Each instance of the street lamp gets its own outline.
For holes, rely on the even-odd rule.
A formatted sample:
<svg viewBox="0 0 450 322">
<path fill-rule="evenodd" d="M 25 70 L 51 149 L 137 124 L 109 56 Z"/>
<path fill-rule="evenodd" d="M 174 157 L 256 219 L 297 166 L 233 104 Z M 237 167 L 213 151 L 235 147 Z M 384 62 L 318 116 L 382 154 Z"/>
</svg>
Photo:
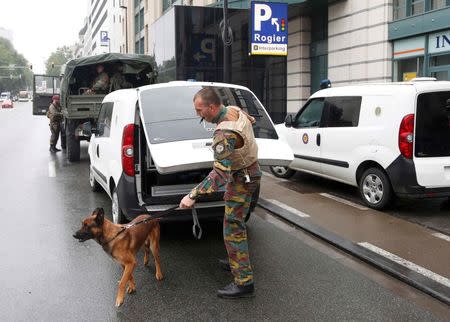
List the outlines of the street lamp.
<svg viewBox="0 0 450 322">
<path fill-rule="evenodd" d="M 120 5 L 120 8 L 125 9 L 125 28 L 126 44 L 126 53 L 128 53 L 128 36 L 127 19 L 127 6 Z"/>
</svg>

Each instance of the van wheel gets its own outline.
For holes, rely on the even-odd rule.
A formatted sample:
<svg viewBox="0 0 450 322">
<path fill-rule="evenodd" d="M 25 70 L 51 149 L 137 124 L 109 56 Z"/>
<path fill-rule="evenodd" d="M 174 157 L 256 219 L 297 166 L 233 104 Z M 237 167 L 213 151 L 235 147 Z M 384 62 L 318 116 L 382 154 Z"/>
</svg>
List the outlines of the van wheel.
<svg viewBox="0 0 450 322">
<path fill-rule="evenodd" d="M 77 123 L 73 121 L 69 120 L 68 119 L 68 123 L 66 126 L 66 137 L 67 157 L 70 162 L 80 161 L 80 142 L 75 135 L 75 130 L 77 126 Z"/>
<path fill-rule="evenodd" d="M 94 175 L 93 171 L 92 166 L 90 166 L 89 177 L 89 181 L 91 189 L 93 192 L 97 192 L 101 191 L 101 187 L 100 185 L 95 178 Z"/>
<path fill-rule="evenodd" d="M 295 174 L 295 170 L 289 169 L 288 167 L 282 166 L 270 166 L 270 170 L 274 176 L 279 177 L 277 178 L 282 178 L 286 179 L 290 178 Z"/>
<path fill-rule="evenodd" d="M 252 213 L 256 207 L 259 199 L 260 191 L 260 186 L 258 186 L 256 190 L 254 192 L 252 196 L 252 199 L 249 210 L 245 218 L 245 222 L 248 222 Z"/>
<path fill-rule="evenodd" d="M 119 199 L 118 196 L 117 189 L 114 189 L 112 196 L 112 218 L 114 223 L 116 224 L 120 224 L 125 223 L 125 217 L 120 207 Z"/>
<path fill-rule="evenodd" d="M 389 179 L 385 173 L 378 168 L 368 168 L 363 174 L 360 179 L 359 184 L 359 188 L 360 194 L 365 204 L 374 209 L 380 210 L 386 208 L 389 204 L 392 199 L 393 195 L 391 185 Z"/>
</svg>

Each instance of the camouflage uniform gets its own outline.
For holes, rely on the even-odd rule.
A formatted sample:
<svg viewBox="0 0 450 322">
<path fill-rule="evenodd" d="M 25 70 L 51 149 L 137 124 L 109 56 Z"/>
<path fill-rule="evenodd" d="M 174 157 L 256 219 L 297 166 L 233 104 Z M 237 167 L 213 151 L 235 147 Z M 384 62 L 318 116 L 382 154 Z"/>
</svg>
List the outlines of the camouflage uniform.
<svg viewBox="0 0 450 322">
<path fill-rule="evenodd" d="M 225 246 L 228 254 L 231 269 L 236 285 L 248 285 L 253 283 L 253 271 L 250 263 L 249 256 L 245 218 L 248 213 L 253 194 L 260 184 L 261 172 L 257 158 L 257 148 L 251 124 L 255 120 L 243 112 L 238 107 L 222 107 L 219 114 L 213 122 L 218 124 L 213 139 L 214 161 L 213 169 L 201 183 L 191 191 L 191 196 L 195 197 L 199 195 L 211 193 L 226 185 L 226 192 L 224 197 L 225 205 L 224 225 L 223 230 Z M 245 182 L 248 176 L 250 182 Z"/>
<path fill-rule="evenodd" d="M 119 89 L 130 88 L 134 87 L 133 86 L 132 84 L 125 79 L 124 75 L 120 72 L 116 72 L 112 77 L 110 81 L 111 85 L 111 92 Z"/>
<path fill-rule="evenodd" d="M 58 142 L 59 134 L 61 130 L 61 124 L 63 120 L 63 115 L 61 111 L 61 107 L 60 104 L 56 104 L 56 105 L 53 103 L 49 105 L 48 116 L 50 120 L 50 125 L 49 123 L 51 134 L 50 141 L 50 145 L 56 146 L 57 142 Z"/>
<path fill-rule="evenodd" d="M 92 91 L 95 93 L 101 94 L 105 94 L 108 93 L 109 89 L 109 77 L 106 72 L 101 72 L 95 79 L 92 86 Z"/>
</svg>

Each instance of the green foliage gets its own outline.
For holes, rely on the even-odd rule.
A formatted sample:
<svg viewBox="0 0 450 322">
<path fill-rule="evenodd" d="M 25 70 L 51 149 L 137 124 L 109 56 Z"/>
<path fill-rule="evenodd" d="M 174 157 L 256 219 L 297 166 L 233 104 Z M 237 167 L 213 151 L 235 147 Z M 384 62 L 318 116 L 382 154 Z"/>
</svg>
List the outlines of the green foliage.
<svg viewBox="0 0 450 322">
<path fill-rule="evenodd" d="M 29 68 L 29 64 L 23 55 L 19 54 L 15 49 L 9 40 L 0 37 L 0 92 L 9 91 L 13 94 L 17 93 L 21 90 L 32 89 L 32 73 Z"/>
<path fill-rule="evenodd" d="M 73 52 L 71 48 L 67 46 L 62 46 L 64 47 L 58 47 L 56 51 L 50 54 L 49 58 L 47 59 L 45 63 L 46 69 L 46 75 L 59 76 L 61 73 L 61 68 L 65 63 L 73 58 Z"/>
</svg>

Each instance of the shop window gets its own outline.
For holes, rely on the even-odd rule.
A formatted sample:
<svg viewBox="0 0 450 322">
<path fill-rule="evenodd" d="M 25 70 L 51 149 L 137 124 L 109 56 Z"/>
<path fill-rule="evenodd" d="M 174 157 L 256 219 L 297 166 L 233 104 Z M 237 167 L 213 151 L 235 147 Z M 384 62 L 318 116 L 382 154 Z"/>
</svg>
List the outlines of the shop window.
<svg viewBox="0 0 450 322">
<path fill-rule="evenodd" d="M 411 0 L 411 14 L 414 15 L 420 14 L 424 13 L 425 9 L 425 0 Z"/>
<path fill-rule="evenodd" d="M 431 0 L 431 2 L 430 6 L 431 10 L 438 9 L 442 8 L 446 6 L 446 1 L 448 0 Z"/>
<path fill-rule="evenodd" d="M 416 77 L 423 77 L 423 56 L 417 57 L 406 59 L 398 60 L 394 61 L 394 81 L 398 81 L 400 82 L 404 81 L 408 81 Z"/>
<path fill-rule="evenodd" d="M 430 57 L 430 66 L 441 66 L 450 65 L 450 55 L 448 54 L 446 55 L 442 55 L 438 56 Z"/>
<path fill-rule="evenodd" d="M 402 19 L 406 17 L 406 14 L 407 0 L 394 0 L 393 6 L 394 12 L 394 20 Z"/>
</svg>

